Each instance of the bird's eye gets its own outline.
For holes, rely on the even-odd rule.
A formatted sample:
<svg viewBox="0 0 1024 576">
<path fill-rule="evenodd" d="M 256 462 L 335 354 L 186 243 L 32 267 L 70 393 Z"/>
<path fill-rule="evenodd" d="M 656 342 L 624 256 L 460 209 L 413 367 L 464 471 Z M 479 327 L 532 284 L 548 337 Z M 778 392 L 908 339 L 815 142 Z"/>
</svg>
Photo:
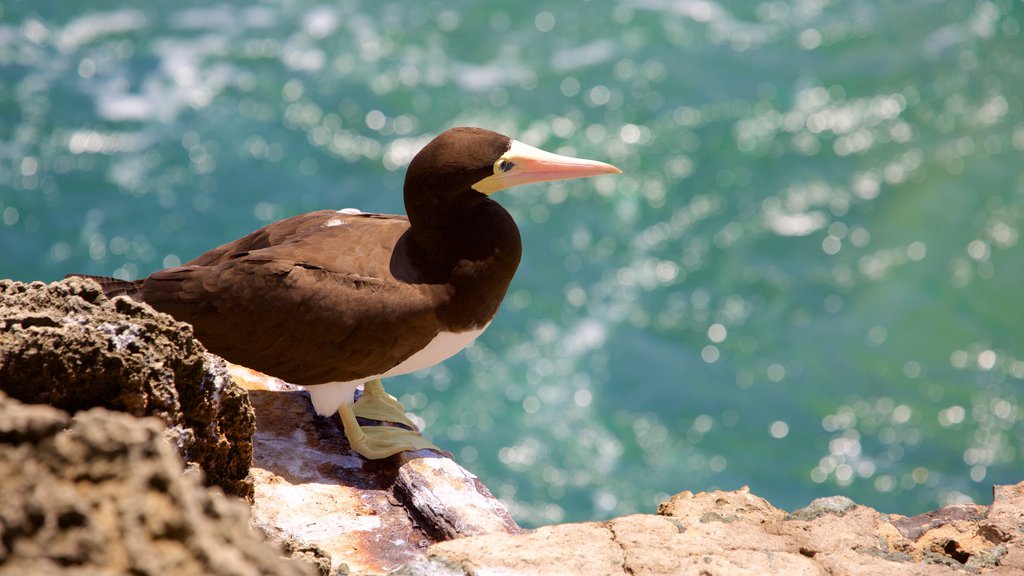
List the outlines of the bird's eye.
<svg viewBox="0 0 1024 576">
<path fill-rule="evenodd" d="M 506 159 L 502 159 L 498 161 L 498 162 L 496 167 L 498 171 L 503 173 L 511 170 L 515 165 L 515 163 L 510 161 Z"/>
</svg>

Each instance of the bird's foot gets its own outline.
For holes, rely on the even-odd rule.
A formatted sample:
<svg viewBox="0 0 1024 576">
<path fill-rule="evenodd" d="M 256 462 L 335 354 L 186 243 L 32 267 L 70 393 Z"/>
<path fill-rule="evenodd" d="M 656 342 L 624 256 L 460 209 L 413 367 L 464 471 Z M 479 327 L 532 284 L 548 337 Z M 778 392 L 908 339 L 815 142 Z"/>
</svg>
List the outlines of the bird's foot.
<svg viewBox="0 0 1024 576">
<path fill-rule="evenodd" d="M 405 415 L 405 409 L 401 402 L 386 392 L 380 379 L 365 383 L 363 394 L 353 406 L 353 410 L 356 416 L 367 419 L 401 424 L 408 427 L 414 431 L 418 431 L 418 427 Z"/>
<path fill-rule="evenodd" d="M 353 450 L 368 459 L 382 459 L 404 451 L 413 451 L 426 448 L 440 450 L 431 442 L 415 431 L 393 426 L 370 426 L 364 427 L 359 424 L 352 406 L 344 405 L 339 408 L 339 414 L 343 424 L 346 437 Z"/>
</svg>

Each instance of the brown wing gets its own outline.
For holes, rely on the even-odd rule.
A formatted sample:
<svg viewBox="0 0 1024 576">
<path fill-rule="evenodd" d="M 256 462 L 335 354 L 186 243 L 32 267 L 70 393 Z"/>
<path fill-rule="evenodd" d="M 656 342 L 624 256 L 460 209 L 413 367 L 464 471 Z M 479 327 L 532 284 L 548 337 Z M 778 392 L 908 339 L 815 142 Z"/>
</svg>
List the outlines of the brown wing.
<svg viewBox="0 0 1024 576">
<path fill-rule="evenodd" d="M 325 228 L 329 228 L 328 223 L 338 223 L 342 225 L 348 225 L 368 218 L 398 223 L 408 222 L 407 217 L 394 215 L 366 214 L 345 214 L 330 210 L 320 210 L 274 222 L 243 237 L 210 250 L 188 262 L 184 265 L 210 266 L 225 262 L 248 252 L 297 242 L 312 234 L 317 234 Z"/>
<path fill-rule="evenodd" d="M 300 385 L 361 379 L 385 372 L 428 343 L 439 330 L 434 309 L 449 296 L 443 285 L 433 284 L 405 268 L 396 279 L 391 261 L 397 250 L 404 259 L 408 223 L 405 218 L 374 215 L 349 215 L 324 210 L 276 222 L 243 238 L 217 248 L 183 265 L 152 274 L 142 285 L 143 299 L 155 308 L 194 325 L 197 337 L 212 351 L 228 359 Z"/>
</svg>

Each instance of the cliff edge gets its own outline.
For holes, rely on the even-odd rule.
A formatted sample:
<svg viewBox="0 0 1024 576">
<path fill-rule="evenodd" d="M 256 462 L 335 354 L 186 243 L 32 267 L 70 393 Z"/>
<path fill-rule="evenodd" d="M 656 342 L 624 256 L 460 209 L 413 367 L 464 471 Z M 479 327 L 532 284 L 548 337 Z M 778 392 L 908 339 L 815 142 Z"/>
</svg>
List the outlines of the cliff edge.
<svg viewBox="0 0 1024 576">
<path fill-rule="evenodd" d="M 0 574 L 382 574 L 425 575 L 532 574 L 692 574 L 696 575 L 827 574 L 880 575 L 1024 574 L 1024 484 L 994 487 L 993 504 L 952 506 L 913 517 L 882 513 L 840 497 L 820 499 L 792 514 L 745 490 L 675 495 L 654 514 L 638 514 L 601 522 L 556 525 L 522 532 L 480 480 L 442 453 L 423 451 L 368 462 L 351 451 L 336 420 L 315 416 L 305 391 L 240 367 L 232 367 L 206 352 L 187 325 L 124 298 L 107 299 L 92 281 L 75 278 L 47 285 L 0 280 L 0 495 Z"/>
</svg>

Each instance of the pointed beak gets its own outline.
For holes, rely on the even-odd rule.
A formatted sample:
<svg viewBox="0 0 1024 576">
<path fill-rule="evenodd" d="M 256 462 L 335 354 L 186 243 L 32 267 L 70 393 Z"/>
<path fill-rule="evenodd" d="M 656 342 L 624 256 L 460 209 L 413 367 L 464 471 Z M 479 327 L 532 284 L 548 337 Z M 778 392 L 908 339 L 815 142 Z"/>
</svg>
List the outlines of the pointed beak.
<svg viewBox="0 0 1024 576">
<path fill-rule="evenodd" d="M 508 188 L 533 183 L 549 181 L 581 178 L 609 174 L 618 174 L 622 171 L 609 164 L 593 160 L 581 159 L 550 153 L 528 145 L 513 139 L 510 148 L 494 165 L 494 174 L 476 183 L 472 188 L 487 195 Z"/>
</svg>

